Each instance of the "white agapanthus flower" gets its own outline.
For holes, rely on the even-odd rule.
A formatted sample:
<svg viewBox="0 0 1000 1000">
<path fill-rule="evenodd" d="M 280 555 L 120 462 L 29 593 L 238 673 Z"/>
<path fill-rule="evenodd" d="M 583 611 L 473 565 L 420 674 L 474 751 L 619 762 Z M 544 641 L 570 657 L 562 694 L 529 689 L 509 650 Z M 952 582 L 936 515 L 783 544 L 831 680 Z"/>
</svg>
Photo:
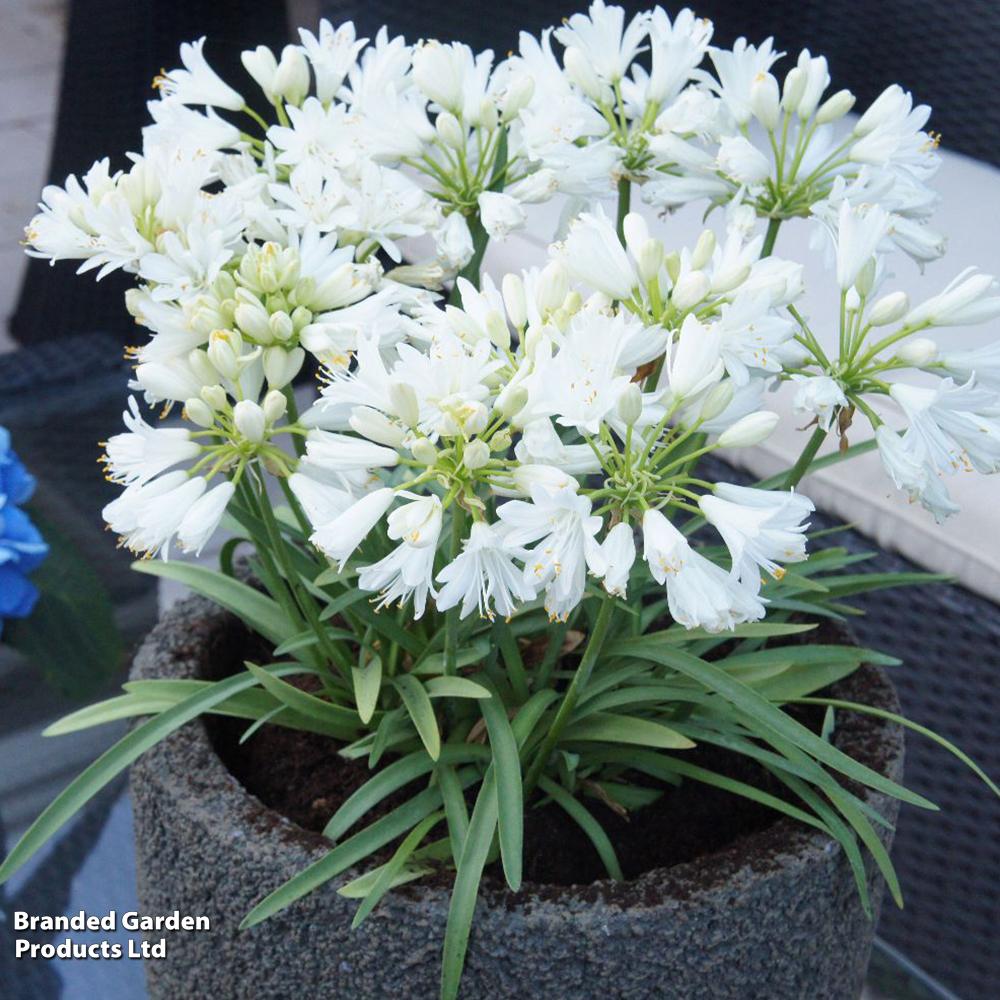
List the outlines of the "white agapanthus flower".
<svg viewBox="0 0 1000 1000">
<path fill-rule="evenodd" d="M 523 577 L 526 584 L 545 591 L 545 606 L 552 620 L 565 620 L 583 597 L 588 567 L 592 568 L 604 566 L 595 536 L 601 527 L 602 519 L 592 514 L 592 503 L 570 486 L 551 491 L 542 485 L 531 489 L 531 502 L 512 500 L 498 507 L 498 515 L 507 529 L 506 542 L 519 549 L 525 564 Z"/>
<path fill-rule="evenodd" d="M 649 509 L 643 517 L 644 557 L 656 582 L 666 586 L 671 616 L 687 628 L 702 627 L 711 633 L 731 629 L 738 624 L 764 617 L 764 608 L 755 588 L 746 587 L 731 575 L 692 548 L 685 536 L 659 511 Z"/>
<path fill-rule="evenodd" d="M 848 406 L 848 402 L 843 390 L 837 381 L 829 376 L 821 375 L 812 377 L 793 373 L 791 379 L 798 387 L 793 400 L 793 408 L 797 413 L 810 414 L 825 428 L 829 429 L 839 408 Z"/>
<path fill-rule="evenodd" d="M 970 269 L 918 304 L 889 288 L 885 254 L 900 248 L 921 265 L 943 254 L 946 240 L 928 225 L 939 198 L 929 186 L 939 162 L 927 108 L 891 86 L 851 125 L 839 123 L 855 100 L 848 91 L 833 91 L 827 59 L 806 49 L 781 69 L 773 42 L 710 47 L 713 26 L 685 8 L 672 18 L 660 7 L 635 14 L 597 0 L 587 10 L 520 42 L 507 59 L 430 38 L 412 45 L 382 28 L 371 42 L 326 20 L 277 53 L 263 46 L 243 53 L 243 63 L 269 108 L 262 117 L 209 66 L 202 40 L 181 47 L 180 66 L 157 79 L 160 95 L 127 170 L 112 172 L 108 158 L 46 190 L 26 232 L 28 253 L 103 276 L 117 269 L 135 277 L 125 302 L 140 332 L 125 428 L 106 444 L 107 477 L 124 489 L 104 514 L 127 546 L 144 555 L 203 551 L 229 510 L 259 524 L 269 477 L 283 480 L 295 531 L 382 607 L 508 617 L 541 599 L 553 620 L 569 621 L 588 594 L 633 595 L 638 545 L 677 622 L 715 632 L 764 616 L 762 579 L 803 558 L 809 501 L 792 489 L 827 433 L 849 454 L 853 420 L 870 422 L 888 478 L 940 520 L 956 510 L 942 478 L 958 469 L 987 473 L 1000 469 L 1000 358 L 997 348 L 928 337 L 931 328 L 983 323 L 1000 316 L 994 277 Z M 788 381 L 813 436 L 787 488 L 765 492 L 699 479 L 700 455 L 759 444 L 778 424 L 763 394 Z M 810 262 L 775 255 L 781 226 L 810 216 L 840 301 L 837 350 L 798 311 Z M 529 225 L 531 204 L 569 196 L 546 266 L 494 279 L 479 272 L 493 242 Z M 692 247 L 671 245 L 669 229 L 628 210 L 633 189 L 656 208 L 702 199 L 722 209 Z M 705 517 L 730 556 L 715 563 L 680 531 L 677 517 Z M 291 389 L 301 372 L 320 367 L 321 397 L 299 416 Z M 883 405 L 903 412 L 901 436 L 886 429 Z M 143 402 L 163 407 L 163 425 L 144 412 Z"/>
<path fill-rule="evenodd" d="M 732 557 L 732 571 L 746 587 L 756 592 L 761 583 L 760 570 L 764 570 L 779 580 L 785 571 L 779 563 L 800 562 L 806 558 L 806 542 L 804 533 L 809 524 L 802 520 L 815 508 L 805 496 L 791 492 L 767 491 L 725 483 L 717 483 L 713 495 L 704 495 L 699 503 L 707 519 L 722 535 Z"/>
<path fill-rule="evenodd" d="M 462 551 L 453 561 L 438 573 L 437 580 L 442 584 L 436 600 L 439 609 L 446 610 L 461 603 L 461 617 L 465 618 L 475 610 L 480 616 L 492 619 L 496 613 L 509 619 L 522 603 L 534 598 L 536 590 L 532 582 L 525 580 L 524 573 L 514 562 L 514 553 L 501 526 L 476 521 L 472 526 Z"/>
</svg>

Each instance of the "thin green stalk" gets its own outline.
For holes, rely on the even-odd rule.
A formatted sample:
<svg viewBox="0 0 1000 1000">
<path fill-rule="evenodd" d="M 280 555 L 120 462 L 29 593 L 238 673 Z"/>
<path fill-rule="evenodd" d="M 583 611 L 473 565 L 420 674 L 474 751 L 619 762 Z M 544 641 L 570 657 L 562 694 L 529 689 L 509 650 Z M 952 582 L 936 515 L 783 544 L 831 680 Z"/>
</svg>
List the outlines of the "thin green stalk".
<svg viewBox="0 0 1000 1000">
<path fill-rule="evenodd" d="M 775 243 L 782 221 L 780 218 L 772 218 L 769 220 L 761 255 L 762 259 L 770 256 L 773 251 Z"/>
<path fill-rule="evenodd" d="M 539 778 L 569 721 L 584 690 L 599 656 L 613 616 L 614 600 L 606 593 L 602 598 L 598 615 L 582 658 L 553 722 L 526 775 L 524 786 L 526 796 L 535 788 Z"/>
<path fill-rule="evenodd" d="M 294 424 L 298 422 L 299 413 L 295 396 L 293 385 L 290 383 L 282 390 L 287 402 L 287 411 L 288 423 Z M 306 446 L 305 442 L 300 435 L 292 434 L 293 447 L 297 456 L 301 458 L 304 455 Z"/>
<path fill-rule="evenodd" d="M 620 240 L 624 245 L 624 219 L 630 210 L 631 190 L 631 181 L 626 177 L 621 177 L 618 182 L 617 190 L 618 194 L 617 217 L 617 232 Z"/>
<path fill-rule="evenodd" d="M 460 608 L 457 604 L 445 613 L 445 643 L 444 647 L 445 675 L 455 675 L 457 671 L 457 651 Z M 457 502 L 452 507 L 451 535 L 450 550 L 450 561 L 454 561 L 461 552 L 464 521 L 464 512 Z"/>
<path fill-rule="evenodd" d="M 787 490 L 796 487 L 806 472 L 819 450 L 827 434 L 827 430 L 822 426 L 817 426 L 794 466 L 789 470 L 782 487 Z"/>
<path fill-rule="evenodd" d="M 258 482 L 260 489 L 258 507 L 272 546 L 277 556 L 290 592 L 293 596 L 304 620 L 316 634 L 322 654 L 327 658 L 318 664 L 327 670 L 330 661 L 337 664 L 345 681 L 350 681 L 350 665 L 343 653 L 329 637 L 319 615 L 319 610 L 313 597 L 302 584 L 297 571 L 289 558 L 286 541 L 282 537 L 266 489 L 263 477 L 259 475 Z"/>
<path fill-rule="evenodd" d="M 264 578 L 263 582 L 271 595 L 283 609 L 296 631 L 301 631 L 305 624 L 293 598 L 266 546 L 254 538 L 256 553 L 260 562 L 261 572 Z M 262 520 L 259 506 L 252 487 L 245 477 L 237 486 L 237 494 L 244 508 L 256 519 Z"/>
</svg>

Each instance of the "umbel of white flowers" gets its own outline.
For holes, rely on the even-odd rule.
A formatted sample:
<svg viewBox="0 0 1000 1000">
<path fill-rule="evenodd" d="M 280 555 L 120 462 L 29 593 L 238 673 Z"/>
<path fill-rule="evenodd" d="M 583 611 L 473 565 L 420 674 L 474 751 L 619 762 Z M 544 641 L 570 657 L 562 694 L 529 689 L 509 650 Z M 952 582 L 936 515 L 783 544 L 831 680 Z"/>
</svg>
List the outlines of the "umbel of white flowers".
<svg viewBox="0 0 1000 1000">
<path fill-rule="evenodd" d="M 134 348 L 135 372 L 125 431 L 106 442 L 106 472 L 124 491 L 105 510 L 106 521 L 134 551 L 166 557 L 172 542 L 198 552 L 215 532 L 231 498 L 253 481 L 277 477 L 313 543 L 341 567 L 350 562 L 378 603 L 506 616 L 540 595 L 552 618 L 564 619 L 583 598 L 590 577 L 623 598 L 635 572 L 647 572 L 665 587 L 671 614 L 681 624 L 717 631 L 764 616 L 761 579 L 804 557 L 810 501 L 793 490 L 827 433 L 859 415 L 871 422 L 888 476 L 939 519 L 955 510 L 945 479 L 958 471 L 995 472 L 1000 465 L 1000 344 L 970 352 L 928 331 L 990 321 L 1000 314 L 993 276 L 967 271 L 918 306 L 885 288 L 884 256 L 899 249 L 921 264 L 944 253 L 944 240 L 930 228 L 937 139 L 923 130 L 930 111 L 891 86 L 853 124 L 843 119 L 855 101 L 845 90 L 828 95 L 827 61 L 804 50 L 779 81 L 772 43 L 711 47 L 712 25 L 684 9 L 672 20 L 660 7 L 633 17 L 599 1 L 538 38 L 522 33 L 518 52 L 499 62 L 460 43 L 356 38 L 353 24 L 322 25 L 276 55 L 262 46 L 242 58 L 259 91 L 246 98 L 210 69 L 202 40 L 181 47 L 182 66 L 159 77 L 140 151 L 123 172 L 103 160 L 61 187 L 49 186 L 27 232 L 28 253 L 105 274 L 120 268 L 137 278 L 125 304 L 149 337 Z M 816 429 L 783 489 L 751 489 L 699 479 L 697 459 L 713 450 L 752 447 L 773 431 L 778 417 L 762 408 L 765 389 L 782 380 L 796 383 L 795 407 L 815 419 Z M 804 264 L 772 255 L 780 225 L 808 217 L 832 268 L 809 281 L 835 281 L 840 294 L 839 351 L 828 353 L 795 307 L 805 287 Z M 559 196 L 566 225 L 545 266 L 494 280 L 478 275 L 486 243 L 527 225 L 529 205 Z M 690 247 L 668 246 L 629 205 L 633 187 L 657 209 L 699 200 L 723 207 L 721 224 Z M 311 354 L 327 382 L 316 404 L 299 416 L 288 386 Z M 719 565 L 692 545 L 686 527 L 706 522 L 721 536 L 727 556 Z M 181 426 L 158 426 L 144 418 L 140 401 L 183 407 Z M 886 406 L 906 425 L 901 435 L 885 423 Z M 933 384 L 905 380 L 916 369 L 939 377 Z M 384 529 L 388 552 L 370 541 Z"/>
</svg>

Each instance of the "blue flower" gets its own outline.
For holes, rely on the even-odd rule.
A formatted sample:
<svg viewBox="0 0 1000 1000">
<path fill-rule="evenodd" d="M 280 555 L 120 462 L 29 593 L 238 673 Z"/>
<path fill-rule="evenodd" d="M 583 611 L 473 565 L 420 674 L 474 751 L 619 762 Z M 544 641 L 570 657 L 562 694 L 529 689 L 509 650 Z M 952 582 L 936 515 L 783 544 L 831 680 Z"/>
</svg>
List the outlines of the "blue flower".
<svg viewBox="0 0 1000 1000">
<path fill-rule="evenodd" d="M 42 561 L 48 553 L 48 547 L 26 513 L 18 506 L 29 499 L 35 489 L 35 481 L 10 447 L 10 434 L 5 428 L 0 427 L 0 633 L 2 633 L 3 620 L 12 617 L 23 617 L 30 614 L 39 596 L 37 589 L 27 577 Z"/>
</svg>

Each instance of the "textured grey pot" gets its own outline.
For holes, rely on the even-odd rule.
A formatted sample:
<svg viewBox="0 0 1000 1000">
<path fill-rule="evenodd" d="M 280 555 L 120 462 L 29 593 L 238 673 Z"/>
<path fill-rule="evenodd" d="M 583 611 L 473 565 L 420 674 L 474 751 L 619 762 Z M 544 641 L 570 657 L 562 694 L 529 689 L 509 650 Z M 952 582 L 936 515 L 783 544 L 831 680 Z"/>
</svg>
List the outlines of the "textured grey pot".
<svg viewBox="0 0 1000 1000">
<path fill-rule="evenodd" d="M 651 872 L 625 885 L 603 882 L 577 888 L 535 891 L 528 885 L 516 897 L 497 885 L 484 888 L 478 905 L 463 984 L 464 1000 L 858 1000 L 874 931 L 862 911 L 849 867 L 837 844 L 788 820 L 759 833 L 755 862 L 747 862 L 746 841 L 699 861 Z M 132 769 L 140 911 L 210 916 L 212 931 L 168 934 L 168 958 L 145 963 L 153 1000 L 437 1000 L 439 964 L 448 900 L 446 889 L 412 887 L 391 893 L 357 933 L 349 929 L 355 903 L 336 895 L 335 888 L 359 872 L 349 873 L 248 932 L 237 932 L 238 922 L 264 895 L 323 855 L 329 843 L 264 807 L 239 785 L 216 756 L 201 723 L 196 721 L 150 750 Z M 240 632 L 234 618 L 195 598 L 175 608 L 151 634 L 135 659 L 133 678 L 205 677 L 205 663 L 239 656 Z M 838 745 L 863 759 L 887 761 L 886 774 L 901 779 L 903 748 L 900 728 L 888 724 L 861 740 L 846 716 L 839 722 Z M 869 792 L 868 802 L 894 823 L 897 803 Z M 882 675 L 878 682 L 882 707 L 897 708 L 894 692 Z M 873 868 L 869 873 L 876 908 L 884 888 Z"/>
</svg>

